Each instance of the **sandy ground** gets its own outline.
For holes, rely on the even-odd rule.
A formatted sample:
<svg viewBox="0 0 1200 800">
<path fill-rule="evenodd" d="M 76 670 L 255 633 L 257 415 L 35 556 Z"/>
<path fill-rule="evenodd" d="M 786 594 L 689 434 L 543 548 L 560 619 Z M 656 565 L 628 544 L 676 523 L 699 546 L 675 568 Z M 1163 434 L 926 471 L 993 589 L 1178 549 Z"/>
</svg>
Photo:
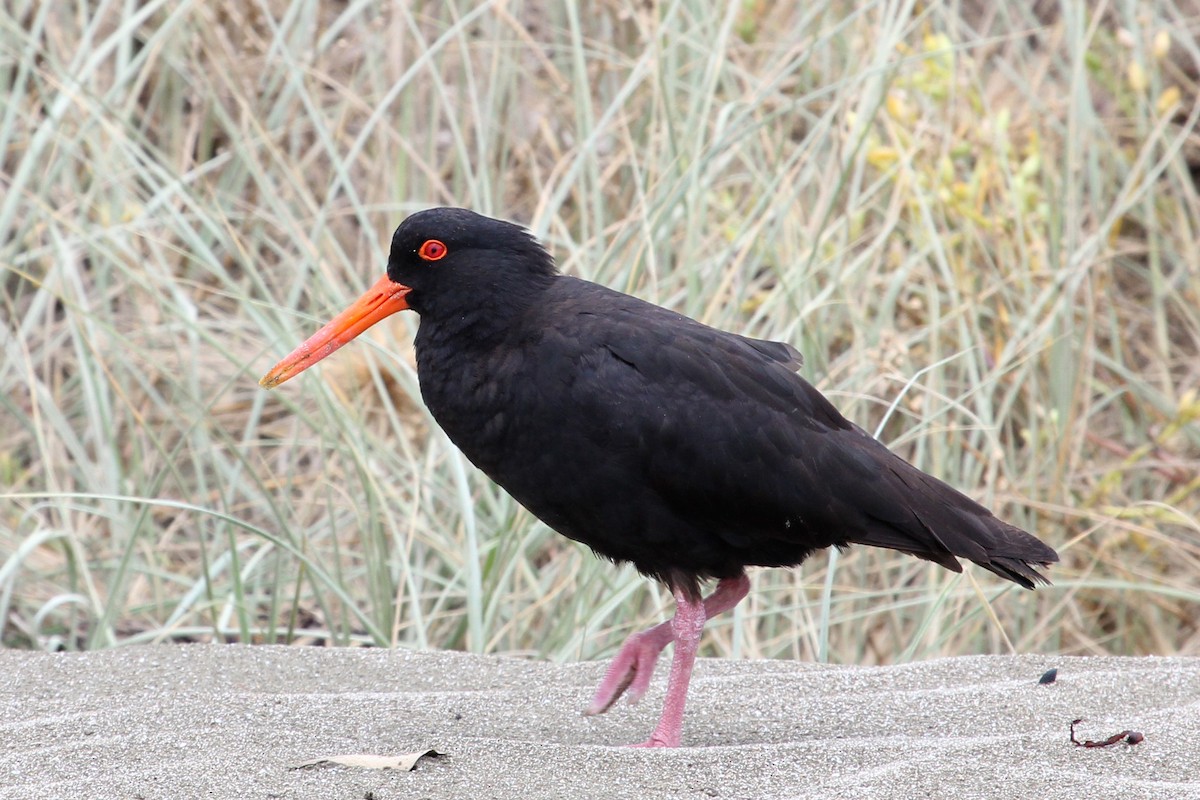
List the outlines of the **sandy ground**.
<svg viewBox="0 0 1200 800">
<path fill-rule="evenodd" d="M 693 681 L 683 748 L 671 751 L 619 747 L 646 738 L 657 717 L 665 668 L 641 706 L 624 705 L 597 719 L 580 716 L 604 667 L 600 663 L 556 664 L 462 654 L 286 647 L 185 646 L 123 649 L 79 654 L 0 652 L 0 798 L 345 798 L 383 800 L 410 798 L 724 798 L 871 798 L 1200 799 L 1200 659 L 1134 658 L 971 657 L 884 668 L 835 667 L 780 661 L 700 661 Z M 447 754 L 407 772 L 329 766 L 298 770 L 288 766 L 323 756 L 359 753 L 400 754 L 432 747 Z M 1129 727 L 1145 734 L 1143 743 L 1090 750 L 1069 744 L 1068 722 L 1086 717 L 1078 733 L 1097 740 Z M 1060 669 L 1056 684 L 1039 686 L 1038 679 L 1049 666 Z"/>
</svg>

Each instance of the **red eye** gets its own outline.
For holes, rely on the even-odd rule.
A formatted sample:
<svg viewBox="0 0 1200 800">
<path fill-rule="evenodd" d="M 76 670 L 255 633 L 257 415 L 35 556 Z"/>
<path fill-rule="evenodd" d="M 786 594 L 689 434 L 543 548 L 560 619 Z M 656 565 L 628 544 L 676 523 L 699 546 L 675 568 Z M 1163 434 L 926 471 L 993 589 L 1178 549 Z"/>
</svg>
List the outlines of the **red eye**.
<svg viewBox="0 0 1200 800">
<path fill-rule="evenodd" d="M 441 259 L 447 255 L 448 249 L 444 243 L 435 239 L 431 239 L 424 242 L 418 250 L 418 256 L 424 260 L 429 261 L 436 261 Z"/>
</svg>

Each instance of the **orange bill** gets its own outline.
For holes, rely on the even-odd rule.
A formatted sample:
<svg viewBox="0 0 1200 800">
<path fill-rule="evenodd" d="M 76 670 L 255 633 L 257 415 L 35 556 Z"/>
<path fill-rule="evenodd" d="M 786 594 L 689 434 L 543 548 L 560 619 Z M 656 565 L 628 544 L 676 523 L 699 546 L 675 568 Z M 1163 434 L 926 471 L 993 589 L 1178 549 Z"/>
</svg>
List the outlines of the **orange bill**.
<svg viewBox="0 0 1200 800">
<path fill-rule="evenodd" d="M 409 307 L 405 296 L 412 290 L 402 284 L 394 282 L 385 275 L 348 308 L 324 326 L 277 364 L 259 381 L 262 387 L 270 389 L 288 380 L 329 355 L 384 318 Z"/>
</svg>

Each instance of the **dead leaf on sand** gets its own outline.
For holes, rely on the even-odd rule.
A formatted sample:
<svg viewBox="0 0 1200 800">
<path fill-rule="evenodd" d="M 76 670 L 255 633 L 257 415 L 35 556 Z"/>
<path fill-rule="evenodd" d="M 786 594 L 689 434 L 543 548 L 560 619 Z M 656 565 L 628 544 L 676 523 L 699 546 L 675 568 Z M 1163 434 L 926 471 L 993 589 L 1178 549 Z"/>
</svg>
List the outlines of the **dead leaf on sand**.
<svg viewBox="0 0 1200 800">
<path fill-rule="evenodd" d="M 433 748 L 401 755 L 351 754 L 321 757 L 290 766 L 288 769 L 309 769 L 333 764 L 366 769 L 394 769 L 404 771 L 412 771 L 420 760 L 425 757 L 434 758 L 444 755 Z"/>
</svg>

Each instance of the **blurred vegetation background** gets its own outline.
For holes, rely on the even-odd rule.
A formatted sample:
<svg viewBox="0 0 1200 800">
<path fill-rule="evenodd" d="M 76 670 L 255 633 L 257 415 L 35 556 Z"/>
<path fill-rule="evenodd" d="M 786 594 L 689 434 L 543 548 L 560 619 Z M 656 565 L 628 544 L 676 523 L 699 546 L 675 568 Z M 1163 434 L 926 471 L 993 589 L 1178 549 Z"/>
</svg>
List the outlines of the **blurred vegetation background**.
<svg viewBox="0 0 1200 800">
<path fill-rule="evenodd" d="M 864 549 L 815 556 L 799 570 L 755 570 L 749 601 L 711 626 L 704 653 L 872 664 L 981 651 L 1200 655 L 1200 102 L 1200 10 L 1189 0 L 1134 3 L 685 0 L 320 2 L 11 1 L 0 12 L 0 639 L 13 648 L 79 649 L 158 641 L 302 642 L 455 648 L 566 659 L 602 657 L 633 629 L 671 614 L 669 594 L 551 532 L 477 472 L 451 446 L 421 406 L 410 349 L 415 317 L 394 318 L 301 380 L 268 394 L 255 381 L 267 368 L 382 273 L 390 230 L 411 211 L 452 204 L 529 224 L 565 269 L 740 333 L 794 343 L 808 358 L 803 372 L 844 411 L 920 467 L 946 479 L 1060 550 L 1053 586 L 1029 594 L 970 567 L 962 577 L 897 553 Z"/>
</svg>

